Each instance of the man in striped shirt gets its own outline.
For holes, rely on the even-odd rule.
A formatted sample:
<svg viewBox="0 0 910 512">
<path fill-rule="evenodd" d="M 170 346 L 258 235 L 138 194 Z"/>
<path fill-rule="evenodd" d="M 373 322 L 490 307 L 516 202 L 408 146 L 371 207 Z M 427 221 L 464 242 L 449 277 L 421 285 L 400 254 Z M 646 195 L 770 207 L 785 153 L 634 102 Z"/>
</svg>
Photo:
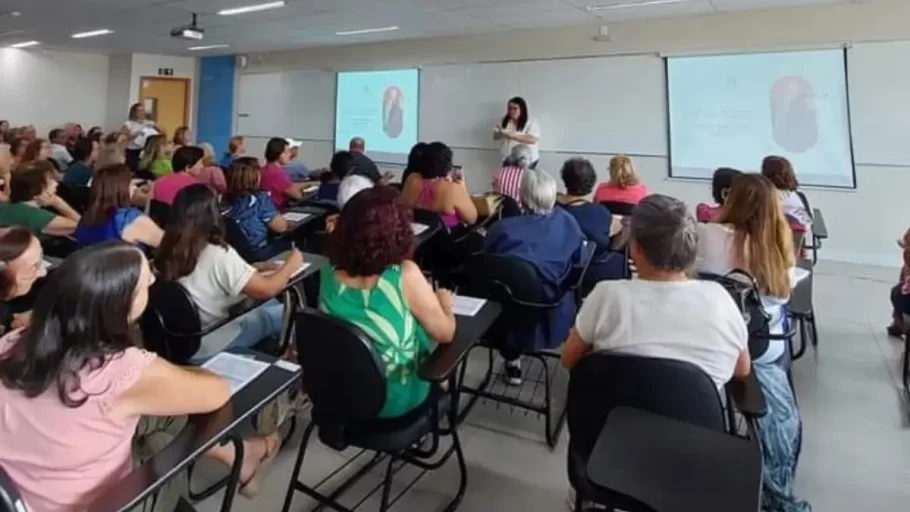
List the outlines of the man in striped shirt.
<svg viewBox="0 0 910 512">
<path fill-rule="evenodd" d="M 492 184 L 493 192 L 510 197 L 520 204 L 520 187 L 524 173 L 530 164 L 531 152 L 527 145 L 516 145 L 512 149 L 509 155 L 503 163 L 503 167 L 494 174 Z"/>
</svg>

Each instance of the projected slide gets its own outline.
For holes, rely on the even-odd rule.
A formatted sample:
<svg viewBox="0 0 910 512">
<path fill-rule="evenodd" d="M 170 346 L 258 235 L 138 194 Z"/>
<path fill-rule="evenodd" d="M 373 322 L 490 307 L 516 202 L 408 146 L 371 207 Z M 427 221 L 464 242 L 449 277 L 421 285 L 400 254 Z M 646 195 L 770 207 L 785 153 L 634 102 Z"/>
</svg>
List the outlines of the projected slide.
<svg viewBox="0 0 910 512">
<path fill-rule="evenodd" d="M 843 50 L 809 51 L 674 58 L 668 58 L 668 94 L 670 133 L 671 177 L 710 178 L 716 167 L 733 167 L 746 171 L 758 172 L 762 158 L 768 155 L 779 155 L 791 159 L 801 184 L 844 187 L 854 187 L 854 175 L 849 126 L 845 64 Z"/>
<path fill-rule="evenodd" d="M 335 149 L 347 149 L 350 138 L 361 137 L 365 140 L 367 154 L 376 161 L 405 163 L 411 147 L 417 142 L 418 100 L 419 88 L 418 69 L 353 72 L 339 72 L 337 78 L 335 137 Z"/>
</svg>

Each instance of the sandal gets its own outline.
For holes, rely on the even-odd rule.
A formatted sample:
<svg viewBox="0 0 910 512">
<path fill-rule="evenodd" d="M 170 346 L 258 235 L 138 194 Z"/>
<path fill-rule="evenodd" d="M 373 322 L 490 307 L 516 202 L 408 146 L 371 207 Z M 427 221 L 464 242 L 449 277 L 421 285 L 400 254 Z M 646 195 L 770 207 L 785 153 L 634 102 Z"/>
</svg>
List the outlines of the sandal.
<svg viewBox="0 0 910 512">
<path fill-rule="evenodd" d="M 902 338 L 904 334 L 903 330 L 899 326 L 893 325 L 889 325 L 886 330 L 888 337 Z"/>
<path fill-rule="evenodd" d="M 269 445 L 268 436 L 266 439 L 266 452 L 260 460 L 260 464 L 250 477 L 246 482 L 241 482 L 238 493 L 248 499 L 254 499 L 260 491 L 261 483 L 261 477 L 266 470 L 273 461 L 279 452 L 281 447 L 281 437 L 275 436 L 275 441 L 271 450 L 268 449 Z"/>
</svg>

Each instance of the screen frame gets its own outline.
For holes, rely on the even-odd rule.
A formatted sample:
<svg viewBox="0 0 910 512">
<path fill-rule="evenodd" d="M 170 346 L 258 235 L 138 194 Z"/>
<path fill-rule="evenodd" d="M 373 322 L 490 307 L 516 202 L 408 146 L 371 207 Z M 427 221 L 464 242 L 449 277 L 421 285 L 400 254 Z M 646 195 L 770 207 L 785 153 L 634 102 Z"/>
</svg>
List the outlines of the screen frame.
<svg viewBox="0 0 910 512">
<path fill-rule="evenodd" d="M 335 77 L 336 82 L 334 103 L 335 109 L 333 131 L 333 155 L 340 151 L 346 151 L 347 149 L 338 147 L 337 141 L 338 129 L 338 108 L 340 81 L 340 74 L 345 73 L 395 72 L 398 71 L 409 71 L 413 70 L 417 72 L 417 85 L 416 112 L 415 131 L 417 135 L 417 140 L 415 144 L 419 143 L 421 138 L 420 127 L 420 103 L 422 91 L 421 82 L 422 68 L 418 66 L 412 67 L 391 68 L 375 69 L 354 69 L 336 70 Z M 377 159 L 372 161 L 376 164 L 388 166 L 399 166 L 403 168 L 407 165 L 406 161 L 410 150 L 405 155 L 405 163 Z"/>
<path fill-rule="evenodd" d="M 672 56 L 663 57 L 664 64 L 667 119 L 667 151 L 668 159 L 667 178 L 676 181 L 686 181 L 711 182 L 713 178 L 705 178 L 690 176 L 673 176 L 673 134 L 671 114 L 669 60 L 672 59 L 717 56 L 735 56 L 742 55 L 788 53 L 810 51 L 803 49 L 795 49 L 793 50 L 785 50 L 769 51 L 765 50 L 748 52 L 715 53 L 700 55 Z M 850 163 L 852 174 L 851 185 L 835 185 L 807 183 L 800 182 L 800 188 L 809 188 L 843 190 L 857 190 L 858 186 L 852 119 L 849 71 L 848 61 L 849 57 L 847 47 L 841 48 L 843 60 L 843 73 L 845 89 L 847 130 L 849 143 Z M 810 50 L 815 52 L 824 48 Z"/>
</svg>

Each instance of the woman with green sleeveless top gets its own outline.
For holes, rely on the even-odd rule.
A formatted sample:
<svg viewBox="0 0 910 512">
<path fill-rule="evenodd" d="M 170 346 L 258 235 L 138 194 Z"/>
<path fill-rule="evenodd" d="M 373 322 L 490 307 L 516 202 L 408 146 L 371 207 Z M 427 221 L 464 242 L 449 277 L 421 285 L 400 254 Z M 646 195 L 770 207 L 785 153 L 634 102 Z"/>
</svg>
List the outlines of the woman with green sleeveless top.
<svg viewBox="0 0 910 512">
<path fill-rule="evenodd" d="M 356 325 L 368 335 L 385 368 L 387 396 L 379 417 L 395 417 L 405 414 L 423 403 L 429 392 L 430 384 L 418 377 L 418 369 L 432 350 L 432 343 L 450 343 L 455 333 L 455 319 L 452 310 L 452 293 L 446 290 L 434 291 L 416 264 L 409 259 L 414 247 L 410 210 L 398 202 L 398 192 L 390 187 L 381 186 L 359 192 L 345 206 L 329 239 L 328 255 L 331 263 L 321 271 L 319 308 L 324 312 Z"/>
</svg>

